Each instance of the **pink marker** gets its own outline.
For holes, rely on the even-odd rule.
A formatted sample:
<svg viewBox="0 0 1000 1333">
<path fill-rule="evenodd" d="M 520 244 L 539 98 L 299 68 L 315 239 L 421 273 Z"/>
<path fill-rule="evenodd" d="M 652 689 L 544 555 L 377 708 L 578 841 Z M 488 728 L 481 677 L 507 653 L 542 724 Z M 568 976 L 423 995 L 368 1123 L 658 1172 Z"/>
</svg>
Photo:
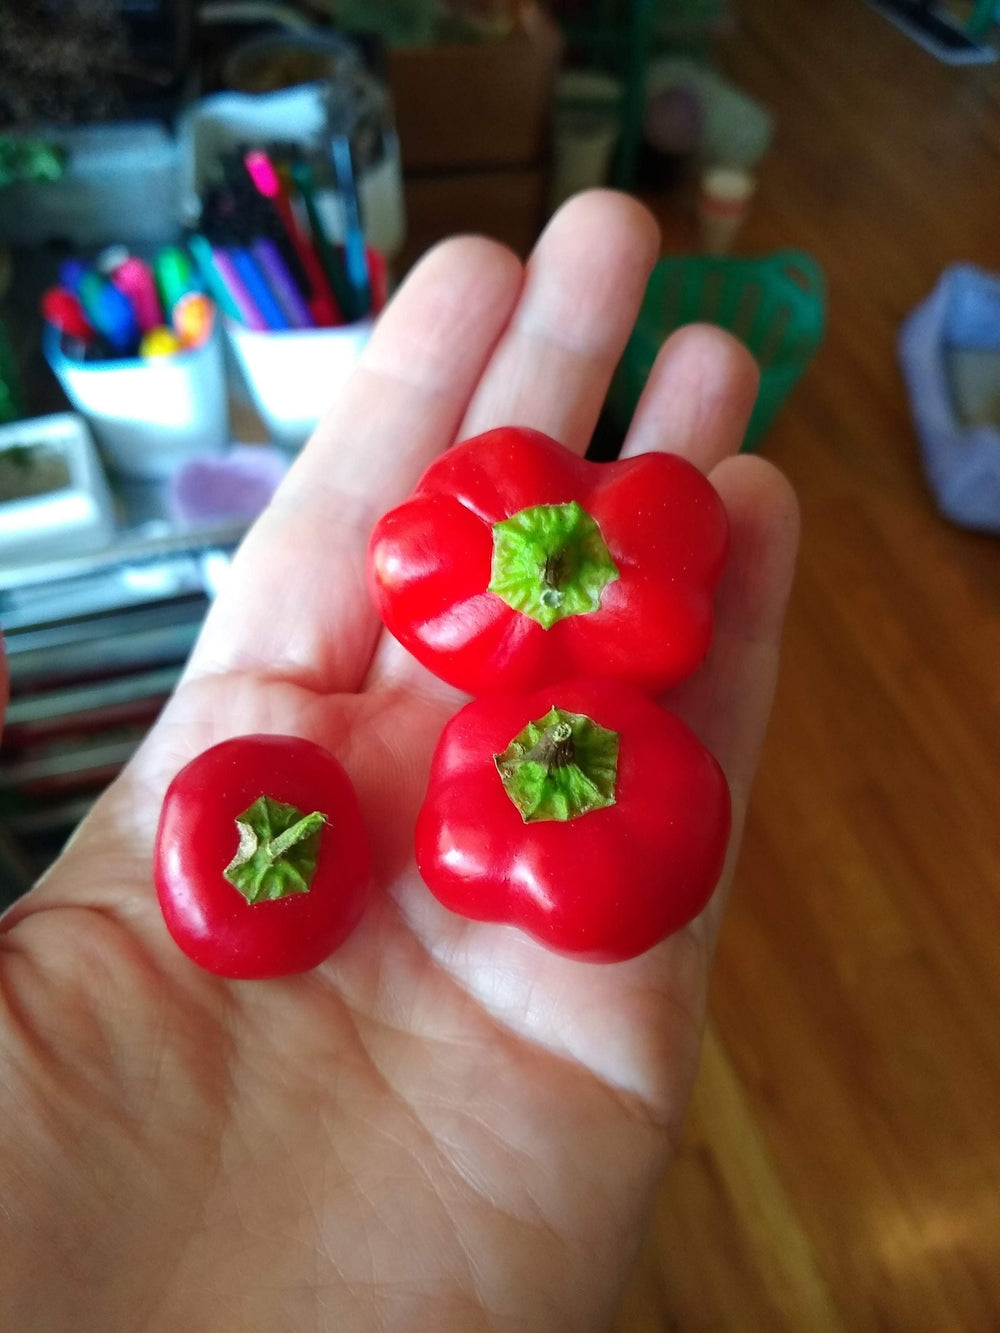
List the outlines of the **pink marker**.
<svg viewBox="0 0 1000 1333">
<path fill-rule="evenodd" d="M 143 333 L 166 323 L 152 271 L 149 266 L 136 256 L 129 256 L 113 270 L 110 279 L 114 286 L 128 298 L 134 310 L 139 327 Z"/>
</svg>

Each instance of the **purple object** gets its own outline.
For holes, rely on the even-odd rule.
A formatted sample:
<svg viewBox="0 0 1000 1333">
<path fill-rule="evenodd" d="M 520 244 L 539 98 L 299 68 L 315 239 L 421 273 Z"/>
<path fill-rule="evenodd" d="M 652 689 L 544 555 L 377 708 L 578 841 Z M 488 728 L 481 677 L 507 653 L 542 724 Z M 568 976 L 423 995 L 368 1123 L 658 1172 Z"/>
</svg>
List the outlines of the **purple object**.
<svg viewBox="0 0 1000 1333">
<path fill-rule="evenodd" d="M 212 258 L 220 278 L 227 288 L 244 324 L 253 331 L 266 331 L 268 326 L 242 281 L 228 253 L 223 248 L 212 246 Z"/>
<path fill-rule="evenodd" d="M 279 331 L 289 328 L 288 320 L 249 248 L 241 246 L 232 246 L 226 248 L 226 253 L 251 299 L 265 322 L 265 329 Z"/>
<path fill-rule="evenodd" d="M 267 238 L 260 238 L 252 243 L 251 251 L 279 305 L 292 328 L 310 328 L 316 325 L 275 243 Z"/>
<path fill-rule="evenodd" d="M 233 445 L 222 457 L 208 457 L 191 461 L 174 474 L 169 485 L 169 505 L 173 517 L 183 523 L 198 523 L 207 520 L 254 519 L 265 509 L 289 465 L 287 457 L 274 447 L 265 445 Z"/>
<path fill-rule="evenodd" d="M 674 85 L 657 90 L 647 100 L 643 124 L 646 141 L 659 152 L 678 156 L 695 152 L 702 136 L 705 116 L 702 101 L 693 90 L 683 85 Z"/>
</svg>

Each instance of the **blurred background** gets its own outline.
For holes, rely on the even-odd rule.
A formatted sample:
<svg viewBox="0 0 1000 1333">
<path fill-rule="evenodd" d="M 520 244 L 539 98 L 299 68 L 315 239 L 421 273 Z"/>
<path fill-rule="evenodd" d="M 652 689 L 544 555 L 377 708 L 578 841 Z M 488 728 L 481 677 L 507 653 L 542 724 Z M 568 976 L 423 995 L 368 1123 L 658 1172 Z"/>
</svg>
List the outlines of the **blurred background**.
<svg viewBox="0 0 1000 1333">
<path fill-rule="evenodd" d="M 995 0 L 548 0 L 300 0 L 296 3 L 25 0 L 0 12 L 0 607 L 12 696 L 0 757 L 0 889 L 8 903 L 42 871 L 153 721 L 173 685 L 236 545 L 342 381 L 391 290 L 428 245 L 459 230 L 488 233 L 525 255 L 552 210 L 580 188 L 609 183 L 640 195 L 663 226 L 663 251 L 593 442 L 592 457 L 612 459 L 660 343 L 680 323 L 709 318 L 744 339 L 762 366 L 762 392 L 745 441 L 788 473 L 803 504 L 804 537 L 778 697 L 711 992 L 706 1050 L 683 1140 L 620 1312 L 620 1333 L 660 1330 L 995 1330 L 1000 1327 L 1000 793 L 1000 117 Z"/>
</svg>

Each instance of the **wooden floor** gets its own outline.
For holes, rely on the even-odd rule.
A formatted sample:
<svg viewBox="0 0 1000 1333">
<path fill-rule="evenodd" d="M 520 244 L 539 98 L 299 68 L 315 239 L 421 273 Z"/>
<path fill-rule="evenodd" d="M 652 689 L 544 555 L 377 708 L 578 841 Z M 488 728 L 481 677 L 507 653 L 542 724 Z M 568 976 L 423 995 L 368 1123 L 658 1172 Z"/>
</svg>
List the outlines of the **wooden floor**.
<svg viewBox="0 0 1000 1333">
<path fill-rule="evenodd" d="M 957 531 L 936 514 L 922 478 L 893 346 L 900 319 L 930 290 L 946 263 L 967 259 L 1000 271 L 1000 71 L 941 67 L 857 0 L 740 0 L 741 30 L 722 57 L 732 77 L 777 114 L 777 141 L 761 175 L 758 205 L 740 246 L 751 252 L 801 245 L 821 260 L 831 287 L 827 345 L 764 446 L 799 489 L 804 515 L 804 542 L 777 705 L 712 990 L 710 1031 L 687 1134 L 621 1313 L 621 1333 L 673 1330 L 952 1333 L 1000 1328 L 1000 541 Z"/>
</svg>

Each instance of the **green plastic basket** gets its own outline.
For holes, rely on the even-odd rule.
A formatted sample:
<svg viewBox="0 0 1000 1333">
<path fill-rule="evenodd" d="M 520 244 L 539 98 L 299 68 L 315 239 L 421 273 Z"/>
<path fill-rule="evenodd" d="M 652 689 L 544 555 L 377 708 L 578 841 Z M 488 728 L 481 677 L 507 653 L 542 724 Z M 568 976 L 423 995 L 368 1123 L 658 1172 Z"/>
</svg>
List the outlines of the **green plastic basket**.
<svg viewBox="0 0 1000 1333">
<path fill-rule="evenodd" d="M 662 343 L 673 330 L 688 323 L 703 321 L 719 325 L 743 340 L 757 360 L 761 371 L 759 395 L 742 446 L 747 451 L 756 447 L 823 340 L 826 301 L 824 276 L 818 264 L 805 252 L 786 250 L 761 259 L 697 256 L 662 259 L 656 266 L 648 284 L 641 311 L 608 395 L 608 406 L 617 426 L 626 429 Z"/>
</svg>

